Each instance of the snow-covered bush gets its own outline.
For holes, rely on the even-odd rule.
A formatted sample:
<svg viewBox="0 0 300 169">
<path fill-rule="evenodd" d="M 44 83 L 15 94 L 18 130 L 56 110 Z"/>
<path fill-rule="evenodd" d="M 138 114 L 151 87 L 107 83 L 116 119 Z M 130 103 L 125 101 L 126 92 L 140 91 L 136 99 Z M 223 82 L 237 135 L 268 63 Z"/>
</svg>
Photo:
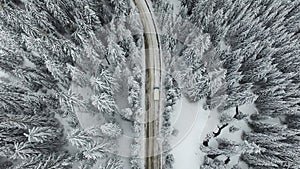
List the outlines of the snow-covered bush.
<svg viewBox="0 0 300 169">
<path fill-rule="evenodd" d="M 122 110 L 121 110 L 119 114 L 120 114 L 123 119 L 131 121 L 132 119 L 133 113 L 131 109 L 130 108 L 126 108 Z"/>
<path fill-rule="evenodd" d="M 139 121 L 134 121 L 133 124 L 133 131 L 139 135 L 141 134 L 143 128 L 142 123 L 138 122 Z"/>
</svg>

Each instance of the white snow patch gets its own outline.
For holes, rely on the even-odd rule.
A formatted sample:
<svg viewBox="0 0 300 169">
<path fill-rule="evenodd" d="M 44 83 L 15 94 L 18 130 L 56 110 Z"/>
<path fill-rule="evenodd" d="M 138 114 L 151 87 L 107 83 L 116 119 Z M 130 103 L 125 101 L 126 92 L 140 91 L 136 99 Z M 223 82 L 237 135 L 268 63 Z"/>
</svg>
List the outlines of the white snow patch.
<svg viewBox="0 0 300 169">
<path fill-rule="evenodd" d="M 118 117 L 116 120 L 120 125 L 123 131 L 123 133 L 119 139 L 118 137 L 118 156 L 119 154 L 124 164 L 124 168 L 130 168 L 130 164 L 129 160 L 130 154 L 130 146 L 133 141 L 134 134 L 132 130 L 132 122 L 126 121 Z M 120 85 L 121 84 L 119 92 L 115 95 L 116 100 L 116 104 L 118 105 L 119 112 L 120 111 L 125 108 L 127 108 L 129 107 L 128 100 L 128 77 L 126 76 L 124 76 L 122 81 L 120 81 Z"/>
<path fill-rule="evenodd" d="M 129 161 L 131 154 L 131 146 L 130 146 L 133 142 L 133 138 L 135 137 L 134 133 L 132 131 L 132 123 L 128 121 L 123 121 L 125 120 L 118 119 L 120 125 L 123 130 L 123 133 L 119 139 L 118 137 L 118 154 L 121 158 L 123 162 L 124 166 L 124 168 L 130 168 L 130 161 Z"/>
<path fill-rule="evenodd" d="M 225 138 L 229 139 L 238 143 L 243 143 L 242 137 L 242 133 L 245 131 L 246 132 L 250 132 L 251 130 L 248 125 L 246 121 L 247 120 L 236 120 L 232 122 L 231 122 L 228 127 L 227 127 L 223 130 L 222 131 L 219 137 L 220 138 Z M 254 104 L 246 104 L 239 107 L 239 111 L 250 116 L 252 114 L 256 113 L 256 108 Z M 240 163 L 238 164 L 242 167 L 248 168 L 247 164 L 240 160 L 239 161 L 240 155 L 241 154 L 236 154 L 238 155 L 232 156 L 230 158 L 230 163 L 229 161 L 228 166 L 230 169 L 234 165 Z M 229 131 L 229 127 L 232 126 L 232 125 L 236 127 L 240 128 L 240 130 L 233 133 L 230 133 Z M 230 113 L 233 114 L 235 113 L 235 108 L 231 108 L 233 109 L 230 109 Z"/>
<path fill-rule="evenodd" d="M 200 149 L 201 139 L 201 134 L 204 130 L 206 125 L 209 118 L 210 111 L 205 111 L 202 107 L 204 99 L 197 103 L 190 103 L 187 99 L 183 97 L 176 105 L 174 115 L 172 120 L 173 124 L 173 127 L 179 131 L 178 135 L 171 138 L 170 143 L 172 147 L 171 153 L 173 154 L 175 159 L 174 168 L 177 169 L 186 169 L 184 168 L 193 169 L 198 169 L 202 163 L 201 162 L 201 153 Z"/>
<path fill-rule="evenodd" d="M 171 153 L 174 155 L 175 161 L 174 165 L 174 169 L 183 169 L 187 168 L 192 169 L 199 169 L 203 163 L 204 157 L 204 153 L 200 151 L 200 147 L 207 134 L 209 134 L 216 130 L 218 125 L 220 125 L 219 117 L 219 113 L 215 110 L 205 110 L 202 108 L 205 100 L 201 100 L 200 102 L 196 103 L 190 103 L 187 99 L 183 97 L 176 105 L 174 109 L 174 115 L 172 121 L 173 122 L 172 126 L 179 131 L 178 136 L 173 136 L 170 140 L 172 147 Z M 223 130 L 218 138 L 228 138 L 238 143 L 242 143 L 243 141 L 241 137 L 243 131 L 248 131 L 252 130 L 248 126 L 246 120 L 237 120 L 230 123 L 228 127 Z M 252 114 L 256 112 L 256 107 L 252 104 L 248 104 L 239 107 L 239 110 L 248 115 Z M 235 156 L 232 156 L 229 164 L 228 165 L 229 168 L 238 163 L 243 167 L 248 167 L 245 163 L 239 160 L 239 155 Z M 229 132 L 229 126 L 231 126 L 234 125 L 242 130 L 232 133 Z M 216 138 L 212 138 L 209 143 L 209 146 L 217 146 Z M 236 109 L 232 108 L 227 113 L 234 115 Z"/>
<path fill-rule="evenodd" d="M 243 131 L 250 132 L 251 130 L 248 125 L 246 120 L 245 119 L 243 120 L 235 120 L 229 123 L 229 125 L 223 129 L 221 133 L 217 138 L 226 138 L 230 140 L 234 141 L 237 143 L 243 143 L 242 136 Z M 232 156 L 230 157 L 230 161 L 227 166 L 228 168 L 232 168 L 235 164 L 239 164 L 241 167 L 248 168 L 247 164 L 240 160 L 239 161 L 240 154 L 236 154 L 238 155 Z M 239 111 L 240 111 L 245 114 L 249 115 L 249 116 L 257 111 L 255 105 L 253 104 L 244 104 L 246 105 L 239 106 Z M 213 130 L 210 132 L 203 132 L 203 134 L 207 134 L 217 129 L 218 121 L 218 112 L 217 114 L 216 110 L 214 114 L 216 113 L 214 125 L 207 125 Z M 217 147 L 217 143 L 216 138 L 212 138 L 209 143 L 209 146 L 213 147 Z M 230 126 L 234 126 L 241 129 L 238 131 L 232 133 L 228 131 Z M 232 108 L 228 110 L 225 112 L 231 115 L 234 116 L 235 112 L 235 108 Z M 210 122 L 207 123 L 210 124 Z"/>
</svg>

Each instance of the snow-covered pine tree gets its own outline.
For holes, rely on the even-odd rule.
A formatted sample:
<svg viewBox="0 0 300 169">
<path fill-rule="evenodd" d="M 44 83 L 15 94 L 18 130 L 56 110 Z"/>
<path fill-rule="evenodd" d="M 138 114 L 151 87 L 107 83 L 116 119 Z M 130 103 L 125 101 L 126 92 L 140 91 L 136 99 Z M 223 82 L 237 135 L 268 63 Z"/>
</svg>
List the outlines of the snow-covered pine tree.
<svg viewBox="0 0 300 169">
<path fill-rule="evenodd" d="M 262 164 L 255 164 L 254 161 L 250 161 L 247 159 L 256 158 L 254 159 L 264 157 L 263 160 L 270 160 L 270 163 L 278 167 L 285 167 L 286 163 L 289 163 L 290 167 L 295 167 L 299 165 L 297 158 L 298 158 L 300 150 L 294 147 L 299 144 L 299 140 L 296 135 L 300 132 L 296 130 L 292 131 L 283 128 L 279 126 L 272 132 L 273 125 L 266 125 L 263 127 L 265 131 L 258 129 L 251 133 L 245 133 L 243 138 L 249 141 L 247 142 L 253 142 L 264 150 L 262 153 L 256 154 L 251 154 L 252 157 L 249 156 L 250 154 L 244 157 L 248 157 L 244 159 L 243 160 L 252 165 L 264 165 Z"/>
<path fill-rule="evenodd" d="M 131 122 L 133 114 L 133 113 L 131 109 L 130 108 L 126 108 L 120 111 L 120 113 L 121 117 L 125 119 L 126 120 L 130 120 Z"/>
<path fill-rule="evenodd" d="M 194 39 L 193 39 L 191 43 L 187 45 L 186 49 L 183 50 L 181 58 L 182 57 L 183 57 L 188 67 L 198 62 L 203 59 L 204 52 L 208 50 L 211 44 L 210 40 L 210 36 L 207 34 L 202 34 L 200 35 Z"/>
<path fill-rule="evenodd" d="M 107 57 L 109 64 L 111 64 L 115 67 L 120 66 L 124 64 L 126 59 L 125 58 L 125 54 L 124 49 L 115 41 L 117 40 L 116 35 L 112 34 L 108 37 L 107 38 L 108 45 L 107 49 L 108 53 L 107 52 Z"/>
<path fill-rule="evenodd" d="M 123 163 L 123 162 L 120 158 L 116 156 L 113 156 L 109 158 L 100 168 L 101 169 L 122 169 L 124 168 Z"/>
<path fill-rule="evenodd" d="M 89 144 L 93 142 L 93 140 L 91 136 L 89 136 L 87 132 L 79 129 L 75 129 L 70 133 L 69 133 L 67 138 L 68 140 L 71 144 L 71 145 L 75 146 L 79 148 L 85 147 Z"/>
<path fill-rule="evenodd" d="M 92 105 L 98 109 L 100 113 L 105 114 L 111 116 L 113 116 L 116 112 L 116 106 L 115 101 L 112 96 L 106 93 L 101 93 L 98 95 L 93 95 L 90 99 Z"/>
<path fill-rule="evenodd" d="M 32 157 L 26 160 L 21 162 L 21 163 L 14 167 L 12 168 L 15 169 L 25 169 L 23 168 L 30 169 L 36 169 L 37 167 L 41 168 L 54 169 L 70 169 L 72 168 L 72 164 L 73 158 L 67 153 L 62 153 L 60 154 L 41 155 L 40 156 L 34 157 Z"/>
<path fill-rule="evenodd" d="M 289 155 L 292 153 L 284 153 L 281 151 L 293 152 L 293 154 L 298 154 L 298 149 L 292 150 L 288 147 L 293 147 L 295 143 L 300 143 L 297 139 L 290 136 L 290 133 L 298 132 L 297 127 L 299 105 L 297 99 L 298 94 L 294 92 L 299 88 L 298 62 L 299 30 L 294 24 L 299 22 L 299 2 L 293 1 L 259 1 L 255 2 L 245 1 L 229 1 L 217 0 L 215 1 L 183 2 L 188 10 L 186 14 L 190 16 L 189 20 L 197 25 L 206 33 L 210 35 L 213 47 L 217 52 L 224 51 L 220 58 L 224 62 L 223 66 L 226 70 L 226 91 L 220 90 L 216 92 L 217 96 L 226 95 L 225 106 L 220 110 L 255 101 L 258 112 L 250 118 L 259 124 L 254 125 L 249 121 L 254 131 L 246 140 L 252 140 L 251 144 L 253 143 L 267 150 L 261 154 L 250 153 L 243 155 L 242 159 L 248 163 L 252 168 L 292 168 L 297 166 L 298 164 L 289 160 L 296 157 Z M 265 124 L 261 124 L 260 120 L 265 121 L 272 118 L 283 117 L 282 123 L 291 122 L 290 127 L 272 127 Z M 223 100 L 219 97 L 214 97 L 209 95 L 208 103 L 213 105 Z M 217 49 L 221 46 L 225 47 L 225 50 Z M 286 132 L 282 132 L 281 128 L 285 128 Z M 272 135 L 272 139 L 267 137 Z M 286 140 L 288 137 L 291 141 Z"/>
<path fill-rule="evenodd" d="M 83 149 L 82 153 L 84 157 L 90 160 L 105 159 L 103 158 L 107 157 L 108 153 L 113 153 L 114 151 L 114 147 L 112 146 L 116 145 L 113 143 L 113 144 L 103 139 L 98 140 L 100 141 L 93 142 L 88 144 L 87 146 L 83 147 Z"/>
<path fill-rule="evenodd" d="M 118 125 L 114 123 L 106 123 L 100 126 L 100 128 L 101 132 L 106 136 L 114 138 L 118 137 L 122 134 L 122 130 L 119 125 Z"/>
<path fill-rule="evenodd" d="M 140 102 L 140 93 L 141 87 L 139 81 L 137 81 L 137 78 L 133 76 L 129 76 L 128 79 L 128 102 L 132 111 L 135 112 L 136 112 L 141 103 Z"/>
<path fill-rule="evenodd" d="M 208 86 L 209 84 L 209 78 L 207 72 L 206 72 L 204 64 L 199 63 L 197 64 L 194 63 L 194 65 L 184 71 L 181 79 L 180 80 L 182 83 L 182 90 L 184 94 L 191 102 L 195 102 L 206 96 L 207 96 L 209 88 Z"/>
<path fill-rule="evenodd" d="M 126 64 L 124 57 L 131 55 L 127 45 L 120 45 L 117 38 L 109 43 L 113 46 L 108 52 L 107 36 L 106 32 L 115 36 L 116 32 L 106 30 L 103 26 L 111 22 L 113 14 L 124 15 L 128 13 L 129 1 L 112 2 L 91 0 L 77 1 L 70 2 L 65 0 L 51 1 L 34 1 L 19 0 L 1 2 L 0 19 L 1 39 L 1 56 L 6 56 L 0 59 L 1 69 L 14 77 L 13 84 L 1 84 L 1 103 L 0 110 L 8 114 L 1 117 L 1 130 L 4 134 L 1 140 L 9 143 L 8 147 L 14 150 L 12 140 L 17 141 L 21 145 L 28 140 L 33 145 L 25 146 L 25 150 L 32 154 L 49 154 L 54 152 L 59 154 L 58 150 L 64 142 L 62 138 L 62 131 L 58 121 L 54 117 L 53 113 L 68 115 L 67 123 L 72 117 L 77 125 L 69 127 L 79 127 L 74 110 L 93 108 L 86 104 L 88 99 L 79 95 L 77 89 L 81 87 L 91 88 L 94 96 L 100 96 L 105 92 L 111 99 L 118 87 L 117 82 L 112 78 L 115 74 L 112 66 L 107 65 L 104 60 L 108 53 L 125 56 L 117 60 L 118 66 Z M 92 160 L 107 152 L 96 153 L 102 144 L 91 144 L 83 154 Z M 60 162 L 49 157 L 50 163 L 36 164 L 48 168 L 67 168 L 70 166 L 60 166 Z M 131 50 L 135 48 L 133 35 L 128 35 Z M 121 20 L 117 23 L 120 27 L 116 30 L 123 33 L 121 27 L 126 20 Z M 107 107 L 116 107 L 114 100 Z M 17 86 L 21 81 L 26 87 Z M 91 87 L 88 83 L 91 76 L 91 82 Z M 139 53 L 135 51 L 136 58 Z M 102 83 L 106 84 L 104 89 Z M 52 133 L 55 129 L 56 133 Z"/>
</svg>

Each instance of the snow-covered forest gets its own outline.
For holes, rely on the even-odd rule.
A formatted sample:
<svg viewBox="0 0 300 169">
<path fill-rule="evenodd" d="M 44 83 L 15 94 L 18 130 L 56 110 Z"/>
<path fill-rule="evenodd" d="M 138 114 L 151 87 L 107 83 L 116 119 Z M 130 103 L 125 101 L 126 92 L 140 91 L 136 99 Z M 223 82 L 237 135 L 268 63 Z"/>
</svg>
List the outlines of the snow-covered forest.
<svg viewBox="0 0 300 169">
<path fill-rule="evenodd" d="M 0 107 L 0 144 L 0 169 L 65 169 L 70 168 L 86 169 L 99 168 L 106 169 L 141 168 L 142 162 L 139 157 L 141 152 L 141 145 L 140 138 L 142 134 L 141 123 L 142 109 L 141 98 L 142 88 L 143 44 L 142 27 L 135 7 L 130 1 L 124 0 L 113 1 L 81 0 L 77 1 L 61 0 L 2 0 L 0 7 L 0 87 L 1 102 Z M 119 142 L 123 142 L 127 134 L 130 133 L 125 145 L 120 146 Z"/>
<path fill-rule="evenodd" d="M 174 92 L 179 90 L 182 95 L 192 103 L 197 103 L 204 100 L 201 113 L 206 111 L 217 112 L 218 123 L 205 137 L 198 141 L 203 161 L 198 161 L 201 169 L 255 168 L 259 169 L 264 168 L 277 169 L 288 168 L 300 168 L 300 93 L 300 1 L 294 0 L 283 1 L 277 0 L 256 1 L 244 0 L 194 0 L 166 1 L 156 0 L 154 6 L 160 26 L 162 43 L 164 51 L 164 62 L 166 69 L 166 94 L 179 102 L 178 95 L 174 96 Z M 165 151 L 165 168 L 177 168 L 173 165 L 176 160 L 172 151 Z M 177 130 L 170 125 L 166 125 L 171 133 Z M 168 101 L 165 108 L 167 112 L 173 109 L 167 105 L 172 101 Z M 168 113 L 164 120 L 171 120 L 172 113 Z M 251 105 L 252 112 L 245 109 L 245 105 Z M 170 135 L 165 139 L 171 141 L 174 136 Z M 182 108 L 184 113 L 190 113 L 187 108 Z M 203 133 L 199 133 L 195 140 Z M 188 153 L 180 151 L 181 154 Z"/>
<path fill-rule="evenodd" d="M 143 149 L 144 133 L 145 62 L 145 50 L 143 26 L 133 0 L 0 0 L 0 159 L 0 169 L 144 169 Z M 191 169 L 243 169 L 247 168 L 260 169 L 299 169 L 300 163 L 300 0 L 152 0 L 153 12 L 157 20 L 162 51 L 164 70 L 160 135 L 162 139 L 163 155 L 163 169 L 181 169 L 178 164 L 182 155 L 192 154 L 198 160 Z M 183 143 L 189 133 L 182 129 L 181 125 L 201 125 L 188 140 L 196 146 L 195 152 L 182 152 L 175 141 L 179 137 Z M 193 118 L 194 122 L 190 121 L 182 122 L 176 126 L 176 116 L 183 119 Z"/>
</svg>

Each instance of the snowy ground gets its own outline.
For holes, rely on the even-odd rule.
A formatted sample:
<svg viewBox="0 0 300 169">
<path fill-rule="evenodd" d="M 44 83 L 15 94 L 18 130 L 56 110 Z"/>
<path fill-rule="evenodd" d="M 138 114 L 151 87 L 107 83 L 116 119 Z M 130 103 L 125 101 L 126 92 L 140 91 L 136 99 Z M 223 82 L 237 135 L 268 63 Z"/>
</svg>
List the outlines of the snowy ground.
<svg viewBox="0 0 300 169">
<path fill-rule="evenodd" d="M 238 143 L 242 143 L 243 141 L 241 137 L 243 131 L 251 131 L 246 121 L 244 120 L 236 120 L 229 124 L 229 126 L 223 129 L 219 137 L 217 138 L 227 138 L 234 141 Z M 254 104 L 246 104 L 244 105 L 239 107 L 239 109 L 242 113 L 250 115 L 256 113 L 256 106 L 255 108 Z M 239 163 L 240 167 L 241 167 L 244 169 L 248 168 L 247 164 L 242 161 L 239 161 L 239 154 L 235 156 L 232 156 L 228 165 L 229 169 L 230 168 L 234 165 L 238 163 Z M 240 128 L 240 130 L 233 133 L 229 132 L 229 127 L 231 126 L 233 125 L 238 128 Z M 228 113 L 233 116 L 235 112 L 235 108 L 233 108 L 228 110 Z M 212 141 L 213 143 L 213 140 Z"/>
<path fill-rule="evenodd" d="M 173 122 L 174 122 L 173 127 L 178 130 L 178 135 L 171 138 L 170 142 L 172 146 L 172 150 L 171 152 L 174 156 L 175 160 L 174 169 L 184 169 L 186 168 L 191 169 L 195 169 L 200 167 L 201 161 L 201 152 L 199 148 L 201 143 L 201 134 L 205 128 L 207 121 L 209 118 L 209 111 L 205 111 L 202 107 L 203 100 L 197 103 L 190 103 L 183 97 L 177 104 L 175 107 L 174 117 Z"/>
<path fill-rule="evenodd" d="M 132 127 L 131 129 L 132 124 L 131 122 L 125 121 L 120 118 L 117 119 L 117 120 L 123 130 L 123 134 L 121 136 L 118 140 L 118 144 L 119 146 L 118 151 L 119 149 L 119 154 L 123 160 L 124 168 L 130 168 L 129 162 L 130 152 L 130 144 L 132 143 L 134 135 L 133 136 Z M 128 95 L 128 89 L 127 80 L 124 80 L 120 89 L 120 93 L 119 91 L 116 98 L 116 102 L 118 106 L 119 110 L 129 107 L 127 99 Z"/>
<path fill-rule="evenodd" d="M 170 141 L 172 146 L 171 152 L 174 156 L 175 160 L 174 169 L 199 169 L 203 162 L 204 158 L 204 153 L 201 152 L 200 147 L 207 134 L 211 133 L 216 130 L 219 123 L 219 113 L 216 111 L 204 110 L 202 107 L 204 100 L 202 100 L 197 103 L 189 103 L 186 98 L 183 97 L 177 104 L 174 110 L 173 123 L 173 127 L 178 130 L 178 136 L 172 136 Z M 241 129 L 234 133 L 229 133 L 229 127 L 226 127 L 220 134 L 219 138 L 223 137 L 229 138 L 239 143 L 243 142 L 241 138 L 242 131 L 248 131 L 250 130 L 245 120 L 231 122 L 229 126 L 233 125 Z M 250 114 L 255 113 L 256 110 L 252 103 L 247 105 L 244 105 L 239 108 L 242 112 L 246 114 Z M 232 166 L 238 163 L 239 156 L 232 157 L 228 167 Z M 210 146 L 217 146 L 216 142 L 213 138 L 209 143 Z M 227 113 L 234 115 L 234 109 L 230 109 Z M 241 162 L 239 162 L 245 169 L 247 166 Z"/>
</svg>

